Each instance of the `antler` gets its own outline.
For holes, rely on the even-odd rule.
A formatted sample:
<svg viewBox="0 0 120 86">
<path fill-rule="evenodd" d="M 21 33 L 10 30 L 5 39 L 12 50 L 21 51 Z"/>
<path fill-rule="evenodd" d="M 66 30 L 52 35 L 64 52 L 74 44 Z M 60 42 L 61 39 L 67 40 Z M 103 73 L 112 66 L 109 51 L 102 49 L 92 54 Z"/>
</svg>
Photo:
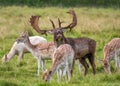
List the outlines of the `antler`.
<svg viewBox="0 0 120 86">
<path fill-rule="evenodd" d="M 61 24 L 64 22 L 62 20 L 61 22 L 58 16 L 58 20 L 59 28 L 61 28 Z"/>
<path fill-rule="evenodd" d="M 41 30 L 39 26 L 38 25 L 39 18 L 42 16 L 31 16 L 30 21 L 31 25 L 33 28 L 34 29 L 39 33 L 44 34 L 48 35 L 47 34 L 47 30 Z"/>
<path fill-rule="evenodd" d="M 71 23 L 67 26 L 66 27 L 62 27 L 62 29 L 68 29 L 69 28 L 71 32 L 71 29 L 77 25 L 77 18 L 75 13 L 73 9 L 69 10 L 67 13 L 71 14 L 73 16 L 72 23 Z"/>
<path fill-rule="evenodd" d="M 50 22 L 52 23 L 53 29 L 55 29 L 55 25 L 53 21 L 49 18 Z"/>
<path fill-rule="evenodd" d="M 53 34 L 51 33 L 55 31 L 53 30 L 41 30 L 39 26 L 38 27 L 38 23 L 40 16 L 31 16 L 30 21 L 31 25 L 33 28 L 34 29 L 39 33 L 44 34 L 48 35 L 46 34 L 48 33 Z M 72 23 L 71 22 L 68 26 L 64 27 L 61 27 L 61 23 L 64 23 L 62 22 L 61 22 L 59 18 L 58 17 L 59 28 L 64 29 L 68 29 L 69 28 L 71 32 L 71 29 L 77 25 L 77 18 L 75 13 L 74 10 L 69 10 L 67 13 L 71 14 L 73 16 Z M 52 24 L 53 28 L 54 30 L 55 28 L 54 22 L 50 19 L 49 19 Z"/>
</svg>

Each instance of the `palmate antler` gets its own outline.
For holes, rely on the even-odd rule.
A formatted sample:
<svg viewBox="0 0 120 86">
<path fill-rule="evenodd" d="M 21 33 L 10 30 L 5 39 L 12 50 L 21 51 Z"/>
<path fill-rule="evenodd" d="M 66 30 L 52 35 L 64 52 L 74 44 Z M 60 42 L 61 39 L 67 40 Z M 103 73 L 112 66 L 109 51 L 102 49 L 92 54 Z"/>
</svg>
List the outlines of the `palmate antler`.
<svg viewBox="0 0 120 86">
<path fill-rule="evenodd" d="M 39 33 L 44 34 L 51 33 L 49 32 L 54 32 L 54 30 L 42 30 L 40 28 L 38 25 L 38 23 L 40 16 L 31 16 L 30 21 L 31 25 L 33 28 L 34 29 Z M 67 13 L 71 14 L 73 17 L 72 24 L 71 22 L 68 26 L 64 27 L 61 27 L 61 23 L 62 23 L 58 17 L 59 28 L 62 29 L 66 29 L 70 28 L 70 30 L 74 27 L 76 26 L 77 22 L 77 18 L 75 13 L 74 10 L 69 10 Z M 53 21 L 50 19 L 49 19 L 52 24 L 53 28 L 53 29 L 57 29 L 56 28 Z"/>
<path fill-rule="evenodd" d="M 72 15 L 73 16 L 72 23 L 71 23 L 67 26 L 66 27 L 62 27 L 62 29 L 68 29 L 69 28 L 71 32 L 71 29 L 77 25 L 77 17 L 73 9 L 70 10 L 66 13 L 68 13 Z"/>
<path fill-rule="evenodd" d="M 31 16 L 30 21 L 31 25 L 33 28 L 35 30 L 39 33 L 48 35 L 45 33 L 48 31 L 44 30 L 41 30 L 39 26 L 38 25 L 39 18 L 42 16 Z"/>
<path fill-rule="evenodd" d="M 59 28 L 64 29 L 70 29 L 71 32 L 71 29 L 77 25 L 77 18 L 75 13 L 73 9 L 70 10 L 66 13 L 68 13 L 72 15 L 73 16 L 72 23 L 71 23 L 68 25 L 64 27 L 61 27 L 61 25 L 63 22 L 62 23 L 58 17 L 58 20 Z M 52 26 L 54 25 L 53 21 L 50 19 L 49 19 L 52 24 Z M 53 27 L 53 28 L 54 28 L 55 27 Z"/>
</svg>

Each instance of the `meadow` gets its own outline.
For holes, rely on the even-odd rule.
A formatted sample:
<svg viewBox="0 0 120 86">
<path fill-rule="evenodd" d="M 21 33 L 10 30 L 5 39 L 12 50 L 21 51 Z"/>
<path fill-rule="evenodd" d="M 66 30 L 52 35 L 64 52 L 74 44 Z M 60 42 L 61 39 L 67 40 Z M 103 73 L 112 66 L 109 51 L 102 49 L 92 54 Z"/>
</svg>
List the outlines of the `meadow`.
<svg viewBox="0 0 120 86">
<path fill-rule="evenodd" d="M 115 66 L 113 61 L 111 62 L 112 66 L 111 65 L 112 70 L 112 74 L 107 74 L 105 73 L 101 64 L 98 60 L 98 58 L 103 58 L 103 49 L 104 45 L 110 41 L 111 39 L 120 37 L 120 9 L 118 8 L 113 8 L 107 7 L 109 8 L 95 7 L 75 7 L 74 9 L 76 13 L 78 21 L 78 23 L 76 27 L 72 30 L 72 32 L 67 31 L 65 34 L 66 37 L 74 37 L 72 38 L 81 37 L 88 37 L 93 39 L 96 40 L 97 44 L 95 57 L 95 61 L 97 69 L 97 73 L 95 76 L 92 74 L 92 70 L 90 66 L 89 71 L 86 77 L 83 76 L 84 70 L 80 73 L 79 71 L 78 64 L 77 60 L 76 62 L 74 70 L 74 74 L 69 83 L 66 83 L 64 80 L 60 83 L 58 83 L 56 74 L 54 75 L 52 80 L 51 83 L 47 83 L 42 80 L 42 73 L 41 71 L 40 76 L 37 76 L 37 62 L 35 58 L 30 54 L 25 54 L 24 58 L 20 64 L 18 62 L 17 56 L 13 57 L 13 58 L 10 62 L 2 64 L 1 60 L 0 61 L 0 86 L 97 86 L 119 86 L 120 76 L 120 72 L 116 71 Z M 48 36 L 38 34 L 37 32 L 33 30 L 29 23 L 29 18 L 33 15 L 39 15 L 43 16 L 41 17 L 39 22 L 39 26 L 44 29 L 50 29 L 53 27 L 48 19 L 49 16 L 55 23 L 57 27 L 58 25 L 57 18 L 59 17 L 60 19 L 64 21 L 63 26 L 69 24 L 71 21 L 71 16 L 66 13 L 71 8 L 59 7 L 47 7 L 41 8 L 31 7 L 23 6 L 25 7 L 17 6 L 1 6 L 0 9 L 0 59 L 2 59 L 3 55 L 8 53 L 13 44 L 19 36 L 19 33 L 24 31 L 28 31 L 31 36 L 33 35 L 37 35 L 45 37 L 48 41 L 53 41 L 53 37 L 52 35 L 48 35 Z M 46 61 L 46 63 L 45 68 L 49 68 L 51 64 L 51 61 Z"/>
</svg>

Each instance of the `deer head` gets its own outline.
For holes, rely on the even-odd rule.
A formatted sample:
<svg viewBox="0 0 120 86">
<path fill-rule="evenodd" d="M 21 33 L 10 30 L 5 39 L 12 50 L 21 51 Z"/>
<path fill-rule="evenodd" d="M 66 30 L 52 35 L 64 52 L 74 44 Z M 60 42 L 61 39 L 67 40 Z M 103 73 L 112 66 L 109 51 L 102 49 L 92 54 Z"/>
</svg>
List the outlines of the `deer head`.
<svg viewBox="0 0 120 86">
<path fill-rule="evenodd" d="M 2 63 L 6 63 L 4 62 L 8 61 L 7 55 L 4 55 L 2 59 Z"/>
<path fill-rule="evenodd" d="M 51 78 L 51 71 L 47 70 L 43 72 L 42 79 L 45 81 L 49 81 Z"/>
<path fill-rule="evenodd" d="M 75 13 L 74 10 L 69 10 L 67 13 L 71 14 L 73 17 L 72 23 L 71 23 L 68 25 L 64 27 L 61 26 L 62 23 L 58 17 L 58 21 L 59 27 L 57 28 L 55 27 L 54 22 L 50 19 L 49 19 L 52 24 L 53 28 L 54 29 L 48 30 L 44 30 L 40 29 L 40 26 L 39 28 L 38 23 L 40 16 L 32 16 L 30 19 L 31 27 L 32 25 L 33 29 L 34 29 L 39 33 L 48 35 L 46 34 L 48 33 L 49 34 L 53 34 L 54 36 L 54 41 L 57 47 L 61 44 L 67 43 L 66 42 L 66 40 L 63 33 L 67 30 L 65 29 L 70 29 L 71 32 L 72 28 L 76 26 L 77 22 L 77 18 Z"/>
<path fill-rule="evenodd" d="M 101 62 L 101 63 L 106 73 L 111 73 L 110 70 L 110 65 L 108 61 L 105 61 L 101 59 L 98 60 Z"/>
<path fill-rule="evenodd" d="M 23 42 L 24 43 L 28 41 L 29 40 L 29 36 L 27 31 L 25 32 L 20 33 L 20 37 L 16 40 L 18 42 L 16 43 Z"/>
</svg>

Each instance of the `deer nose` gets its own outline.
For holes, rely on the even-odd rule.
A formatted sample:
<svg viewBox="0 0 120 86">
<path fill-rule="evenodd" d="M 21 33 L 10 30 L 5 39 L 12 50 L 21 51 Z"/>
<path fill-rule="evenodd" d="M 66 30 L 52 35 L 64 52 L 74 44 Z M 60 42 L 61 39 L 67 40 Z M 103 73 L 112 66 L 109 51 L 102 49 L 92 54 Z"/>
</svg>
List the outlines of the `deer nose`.
<svg viewBox="0 0 120 86">
<path fill-rule="evenodd" d="M 63 35 L 60 33 L 57 34 L 58 38 L 59 37 Z"/>
</svg>

